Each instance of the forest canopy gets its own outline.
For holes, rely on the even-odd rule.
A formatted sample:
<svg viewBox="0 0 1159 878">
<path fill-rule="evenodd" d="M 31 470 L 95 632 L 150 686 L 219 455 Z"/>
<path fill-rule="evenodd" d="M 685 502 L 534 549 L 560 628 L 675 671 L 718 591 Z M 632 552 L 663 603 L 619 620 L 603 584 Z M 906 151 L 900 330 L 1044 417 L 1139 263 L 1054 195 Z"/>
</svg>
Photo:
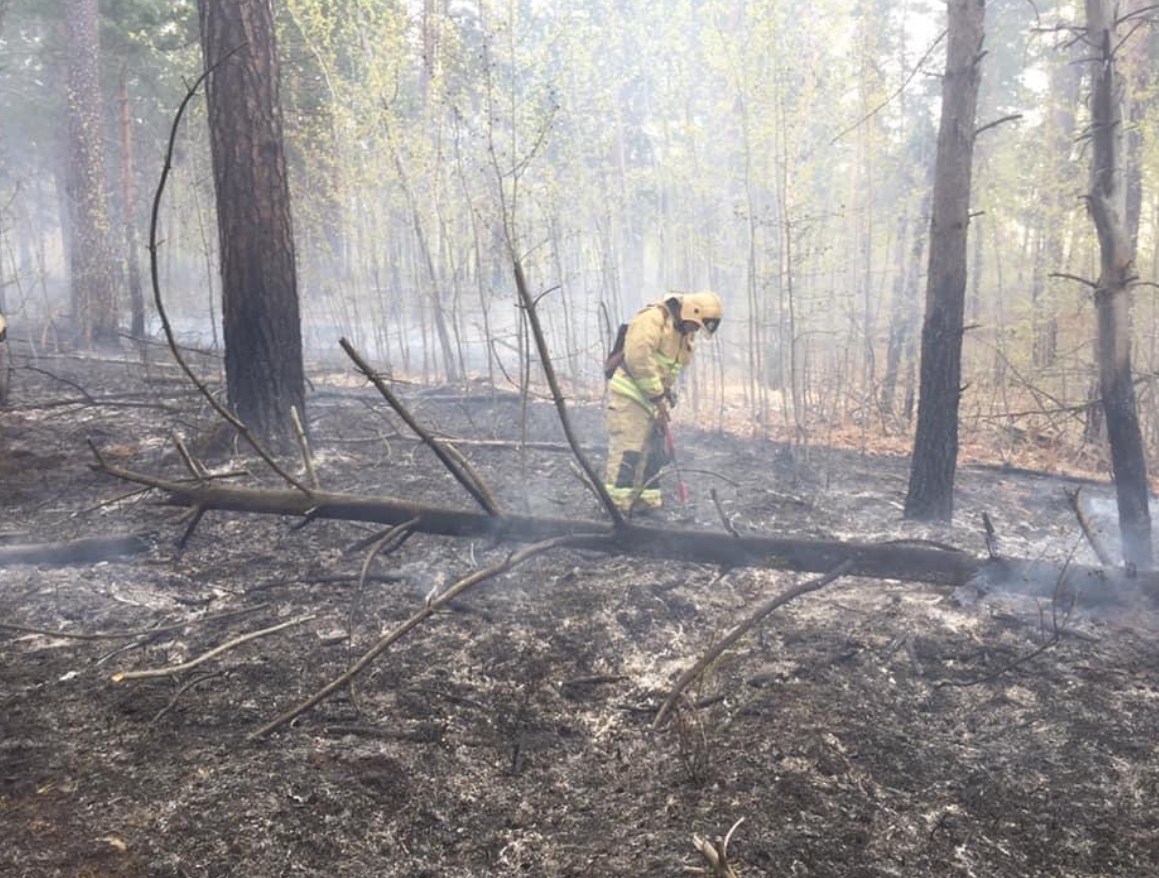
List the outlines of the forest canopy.
<svg viewBox="0 0 1159 878">
<path fill-rule="evenodd" d="M 501 382 L 516 376 L 525 350 L 510 267 L 513 250 L 543 297 L 540 307 L 559 370 L 577 391 L 598 393 L 608 330 L 634 309 L 673 290 L 715 289 L 725 299 L 728 317 L 716 343 L 705 347 L 689 380 L 691 404 L 708 423 L 808 436 L 845 430 L 904 438 L 912 426 L 940 82 L 945 60 L 945 7 L 931 2 L 866 2 L 768 3 L 674 0 L 649 4 L 358 0 L 280 0 L 274 3 L 304 338 L 311 357 L 338 357 L 337 338 L 346 337 L 387 369 L 429 380 L 477 374 Z M 1098 246 L 1085 210 L 1085 67 L 1080 60 L 1081 4 L 988 2 L 978 128 L 974 159 L 962 409 L 964 445 L 981 438 L 1004 453 L 1023 447 L 1085 453 L 1089 398 L 1097 392 L 1091 290 L 1071 278 L 1097 276 Z M 66 126 L 62 5 L 8 0 L 0 28 L 0 250 L 4 307 L 16 334 L 42 341 L 46 324 L 67 316 Z M 125 277 L 130 270 L 125 217 L 141 232 L 157 181 L 174 110 L 201 69 L 195 4 L 186 0 L 102 0 L 99 72 L 122 327 L 129 324 Z M 196 102 L 178 134 L 174 173 L 160 219 L 160 269 L 164 298 L 185 340 L 219 344 L 220 296 L 205 107 Z M 1151 30 L 1125 29 L 1124 69 L 1136 95 L 1129 129 L 1139 168 L 1140 215 L 1137 269 L 1145 282 L 1155 275 L 1153 102 L 1147 59 Z M 1134 312 L 1140 415 L 1148 448 L 1159 441 L 1154 389 L 1156 320 L 1153 297 L 1141 296 Z"/>
</svg>

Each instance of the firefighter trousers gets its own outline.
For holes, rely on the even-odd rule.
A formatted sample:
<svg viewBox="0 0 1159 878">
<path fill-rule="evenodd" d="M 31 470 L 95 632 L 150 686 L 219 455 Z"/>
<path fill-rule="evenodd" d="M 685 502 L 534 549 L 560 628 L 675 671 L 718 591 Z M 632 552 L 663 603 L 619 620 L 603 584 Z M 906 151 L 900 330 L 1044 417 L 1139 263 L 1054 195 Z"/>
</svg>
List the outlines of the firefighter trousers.
<svg viewBox="0 0 1159 878">
<path fill-rule="evenodd" d="M 667 457 L 662 433 L 654 417 L 639 403 L 618 393 L 610 392 L 606 416 L 608 440 L 605 480 L 605 487 L 618 508 L 628 513 L 635 507 L 659 508 L 663 505 L 659 477 Z"/>
</svg>

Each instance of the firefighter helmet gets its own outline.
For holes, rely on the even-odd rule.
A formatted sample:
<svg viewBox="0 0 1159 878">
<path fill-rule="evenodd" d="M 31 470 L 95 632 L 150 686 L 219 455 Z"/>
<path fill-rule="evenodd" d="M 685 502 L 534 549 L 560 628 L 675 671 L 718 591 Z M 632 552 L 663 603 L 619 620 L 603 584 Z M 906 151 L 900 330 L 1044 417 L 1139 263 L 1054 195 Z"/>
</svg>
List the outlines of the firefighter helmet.
<svg viewBox="0 0 1159 878">
<path fill-rule="evenodd" d="M 680 299 L 680 321 L 691 321 L 711 335 L 718 329 L 722 316 L 722 305 L 718 295 L 709 292 L 682 295 Z"/>
</svg>

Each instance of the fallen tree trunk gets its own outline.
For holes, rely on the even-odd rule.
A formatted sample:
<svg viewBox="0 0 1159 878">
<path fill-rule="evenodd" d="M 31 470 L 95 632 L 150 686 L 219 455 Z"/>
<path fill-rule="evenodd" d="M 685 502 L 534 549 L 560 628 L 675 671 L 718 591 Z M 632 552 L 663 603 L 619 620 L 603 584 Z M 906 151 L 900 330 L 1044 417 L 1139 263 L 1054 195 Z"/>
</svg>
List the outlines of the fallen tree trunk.
<svg viewBox="0 0 1159 878">
<path fill-rule="evenodd" d="M 848 564 L 844 575 L 955 586 L 971 583 L 982 589 L 1050 597 L 1061 595 L 1085 604 L 1123 603 L 1142 595 L 1159 602 L 1159 572 L 1141 572 L 1134 577 L 1122 570 L 1017 559 L 983 559 L 962 551 L 905 541 L 876 543 L 751 535 L 734 536 L 723 532 L 637 525 L 629 522 L 618 528 L 606 522 L 509 514 L 498 515 L 418 504 L 388 497 L 371 497 L 338 492 L 261 489 L 205 483 L 176 483 L 105 467 L 110 474 L 163 490 L 171 504 L 209 510 L 368 522 L 386 525 L 410 524 L 414 531 L 445 536 L 485 538 L 497 542 L 536 542 L 557 537 L 571 537 L 570 545 L 577 549 L 719 565 L 725 567 L 760 567 L 823 574 Z"/>
</svg>

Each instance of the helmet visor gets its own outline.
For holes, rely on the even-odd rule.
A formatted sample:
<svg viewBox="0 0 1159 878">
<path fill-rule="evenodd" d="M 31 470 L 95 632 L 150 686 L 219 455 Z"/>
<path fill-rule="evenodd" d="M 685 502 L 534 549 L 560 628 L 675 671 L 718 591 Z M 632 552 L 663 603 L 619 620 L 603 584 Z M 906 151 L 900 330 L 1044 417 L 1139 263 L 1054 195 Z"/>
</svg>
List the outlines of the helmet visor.
<svg viewBox="0 0 1159 878">
<path fill-rule="evenodd" d="M 720 318 L 707 318 L 703 320 L 703 325 L 707 333 L 714 334 L 720 325 Z"/>
</svg>

